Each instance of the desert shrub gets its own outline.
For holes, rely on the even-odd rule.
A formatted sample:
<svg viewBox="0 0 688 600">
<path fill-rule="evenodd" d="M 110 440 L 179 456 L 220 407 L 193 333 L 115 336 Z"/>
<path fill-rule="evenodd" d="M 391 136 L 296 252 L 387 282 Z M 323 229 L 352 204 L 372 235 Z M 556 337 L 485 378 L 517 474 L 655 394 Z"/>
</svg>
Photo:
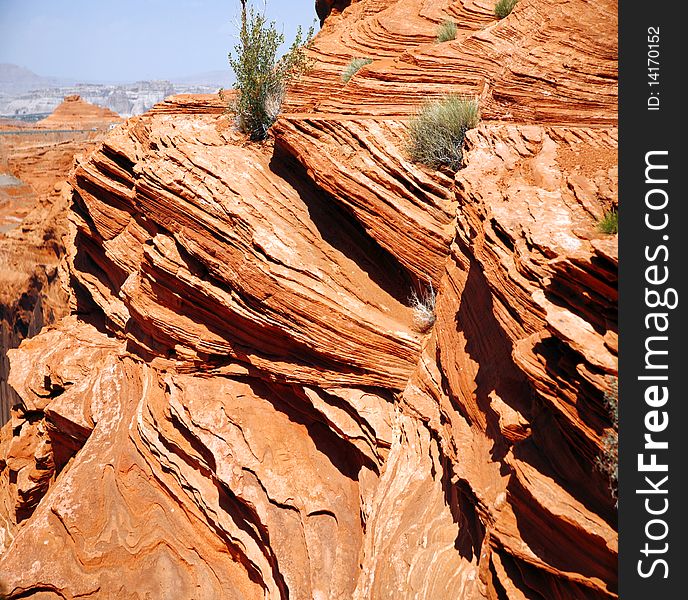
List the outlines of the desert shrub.
<svg viewBox="0 0 688 600">
<path fill-rule="evenodd" d="M 435 311 L 436 295 L 431 283 L 428 287 L 422 289 L 420 293 L 413 291 L 409 300 L 413 313 L 413 323 L 414 327 L 418 332 L 423 333 L 427 332 L 434 324 L 436 319 Z"/>
<path fill-rule="evenodd" d="M 497 4 L 496 2 L 494 13 L 497 18 L 502 19 L 509 15 L 512 11 L 518 0 L 498 0 Z"/>
<path fill-rule="evenodd" d="M 438 26 L 436 40 L 439 43 L 450 41 L 455 39 L 457 34 L 457 27 L 455 23 L 451 21 L 447 20 Z"/>
<path fill-rule="evenodd" d="M 369 58 L 353 58 L 343 71 L 341 78 L 344 83 L 346 83 L 363 67 L 374 62 Z"/>
<path fill-rule="evenodd" d="M 235 113 L 237 125 L 241 131 L 249 135 L 252 140 L 265 139 L 268 130 L 275 121 L 280 112 L 287 84 L 307 71 L 311 65 L 306 51 L 313 33 L 313 26 L 304 34 L 300 26 L 294 41 L 288 50 L 281 58 L 277 60 L 277 52 L 284 40 L 284 35 L 278 32 L 274 21 L 268 22 L 265 15 L 251 8 L 247 10 L 243 1 L 242 19 L 238 43 L 228 58 L 236 77 L 235 88 L 238 92 L 231 102 L 230 109 Z"/>
<path fill-rule="evenodd" d="M 613 209 L 606 212 L 602 218 L 598 223 L 598 229 L 602 232 L 608 234 L 618 234 L 618 212 Z"/>
<path fill-rule="evenodd" d="M 438 101 L 426 103 L 409 123 L 407 127 L 408 135 L 407 151 L 411 159 L 434 168 L 438 168 L 445 165 L 455 170 L 459 168 L 463 155 L 462 148 L 466 131 L 476 126 L 479 120 L 479 109 L 477 99 L 451 95 Z"/>
<path fill-rule="evenodd" d="M 610 384 L 610 390 L 604 394 L 605 405 L 609 413 L 612 423 L 612 428 L 608 430 L 602 439 L 602 454 L 598 457 L 597 462 L 598 468 L 608 477 L 610 490 L 614 498 L 617 498 L 618 476 L 618 378 L 613 378 Z"/>
</svg>

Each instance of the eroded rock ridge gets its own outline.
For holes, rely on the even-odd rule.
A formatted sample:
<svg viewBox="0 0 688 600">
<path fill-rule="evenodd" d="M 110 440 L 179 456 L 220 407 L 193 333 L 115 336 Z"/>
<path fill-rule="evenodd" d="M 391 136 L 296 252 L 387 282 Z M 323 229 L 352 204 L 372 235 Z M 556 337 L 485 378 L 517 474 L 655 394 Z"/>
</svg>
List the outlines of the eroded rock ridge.
<svg viewBox="0 0 688 600">
<path fill-rule="evenodd" d="M 325 23 L 314 44 L 315 69 L 291 90 L 285 112 L 264 144 L 249 144 L 237 133 L 217 96 L 177 96 L 112 131 L 94 153 L 73 171 L 67 266 L 73 303 L 70 315 L 11 352 L 11 379 L 26 417 L 3 428 L 0 461 L 0 572 L 8 597 L 76 598 L 184 598 L 287 599 L 599 599 L 616 597 L 617 515 L 607 482 L 596 466 L 610 422 L 603 398 L 617 372 L 617 238 L 598 232 L 597 221 L 616 204 L 616 4 L 612 2 L 521 0 L 508 18 L 496 21 L 491 3 L 478 1 L 362 0 L 351 3 L 318 3 Z M 455 175 L 412 164 L 404 152 L 405 122 L 420 101 L 449 92 L 480 96 L 482 122 L 466 136 L 465 165 Z M 428 286 L 437 292 L 435 325 L 426 333 L 416 331 L 408 297 Z M 457 40 L 437 44 L 435 30 L 447 18 L 458 23 Z M 374 59 L 345 85 L 340 74 L 352 57 Z"/>
</svg>

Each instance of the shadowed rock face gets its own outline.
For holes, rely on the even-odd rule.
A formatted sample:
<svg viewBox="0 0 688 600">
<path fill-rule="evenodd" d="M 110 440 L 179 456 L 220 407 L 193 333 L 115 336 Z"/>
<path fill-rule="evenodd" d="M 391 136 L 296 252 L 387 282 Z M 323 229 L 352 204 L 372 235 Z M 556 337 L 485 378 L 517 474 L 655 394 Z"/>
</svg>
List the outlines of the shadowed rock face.
<svg viewBox="0 0 688 600">
<path fill-rule="evenodd" d="M 320 20 L 322 25 L 327 17 L 331 14 L 333 10 L 340 11 L 350 5 L 352 0 L 315 0 L 315 6 L 316 12 Z"/>
<path fill-rule="evenodd" d="M 290 91 L 288 111 L 275 125 L 271 141 L 248 145 L 234 131 L 217 97 L 177 96 L 119 127 L 73 173 L 67 266 L 74 300 L 73 314 L 11 352 L 11 383 L 22 399 L 0 441 L 0 572 L 9 597 L 168 598 L 299 599 L 556 599 L 617 597 L 615 503 L 596 464 L 610 420 L 602 399 L 617 371 L 616 238 L 597 232 L 596 221 L 616 203 L 616 6 L 611 3 L 520 1 L 509 18 L 496 22 L 490 3 L 362 0 L 327 18 L 314 46 L 317 68 Z M 451 91 L 480 94 L 484 120 L 467 135 L 464 167 L 454 175 L 413 165 L 404 152 L 404 123 L 419 98 Z M 412 291 L 431 284 L 437 295 L 435 324 L 426 335 L 413 330 Z M 353 55 L 377 59 L 344 86 L 339 75 Z M 434 28 L 449 17 L 460 25 L 456 41 L 434 44 Z"/>
</svg>

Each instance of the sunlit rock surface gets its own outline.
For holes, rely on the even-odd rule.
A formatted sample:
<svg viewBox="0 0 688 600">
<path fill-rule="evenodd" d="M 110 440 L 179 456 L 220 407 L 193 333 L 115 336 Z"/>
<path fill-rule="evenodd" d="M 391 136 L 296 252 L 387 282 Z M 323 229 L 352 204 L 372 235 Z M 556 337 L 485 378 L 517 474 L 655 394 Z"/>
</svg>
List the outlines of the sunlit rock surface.
<svg viewBox="0 0 688 600">
<path fill-rule="evenodd" d="M 507 19 L 496 21 L 490 2 L 362 1 L 318 4 L 324 26 L 315 43 L 316 68 L 292 89 L 286 111 L 265 143 L 249 144 L 237 133 L 217 96 L 178 96 L 117 128 L 73 173 L 67 266 L 71 282 L 72 314 L 11 352 L 11 383 L 22 399 L 0 442 L 0 574 L 9 598 L 162 598 L 379 599 L 597 599 L 617 597 L 615 502 L 596 464 L 610 420 L 603 398 L 617 372 L 617 238 L 597 231 L 597 220 L 616 203 L 616 3 L 520 1 Z M 479 95 L 483 122 L 466 136 L 465 165 L 455 175 L 412 164 L 405 153 L 405 121 L 423 99 L 449 92 Z M 416 331 L 408 298 L 426 287 L 437 292 L 435 325 L 424 335 Z M 449 17 L 458 23 L 459 34 L 453 42 L 434 43 L 436 26 Z M 354 56 L 375 59 L 343 85 L 341 71 Z"/>
</svg>

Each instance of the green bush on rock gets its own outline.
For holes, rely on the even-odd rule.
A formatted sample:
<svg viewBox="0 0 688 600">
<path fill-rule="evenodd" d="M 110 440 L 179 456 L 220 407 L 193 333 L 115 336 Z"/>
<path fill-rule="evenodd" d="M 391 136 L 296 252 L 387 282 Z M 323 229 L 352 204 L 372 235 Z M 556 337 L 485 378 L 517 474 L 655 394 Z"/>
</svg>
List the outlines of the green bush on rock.
<svg viewBox="0 0 688 600">
<path fill-rule="evenodd" d="M 447 20 L 438 26 L 436 40 L 439 43 L 450 41 L 455 39 L 457 34 L 457 27 L 455 23 L 451 21 Z"/>
<path fill-rule="evenodd" d="M 275 121 L 281 110 L 287 84 L 300 76 L 310 69 L 311 62 L 306 51 L 314 31 L 312 26 L 305 35 L 299 26 L 295 40 L 284 55 L 278 59 L 277 53 L 284 40 L 284 35 L 278 32 L 274 21 L 268 22 L 266 16 L 251 8 L 247 10 L 245 1 L 242 1 L 242 19 L 238 44 L 234 47 L 234 52 L 229 54 L 229 63 L 235 74 L 237 94 L 231 102 L 230 108 L 236 115 L 236 121 L 240 130 L 249 135 L 251 140 L 260 140 L 265 138 L 269 129 Z"/>
<path fill-rule="evenodd" d="M 497 18 L 502 19 L 509 15 L 512 11 L 516 4 L 517 4 L 518 0 L 498 0 L 497 4 L 496 2 L 494 13 Z"/>
</svg>

